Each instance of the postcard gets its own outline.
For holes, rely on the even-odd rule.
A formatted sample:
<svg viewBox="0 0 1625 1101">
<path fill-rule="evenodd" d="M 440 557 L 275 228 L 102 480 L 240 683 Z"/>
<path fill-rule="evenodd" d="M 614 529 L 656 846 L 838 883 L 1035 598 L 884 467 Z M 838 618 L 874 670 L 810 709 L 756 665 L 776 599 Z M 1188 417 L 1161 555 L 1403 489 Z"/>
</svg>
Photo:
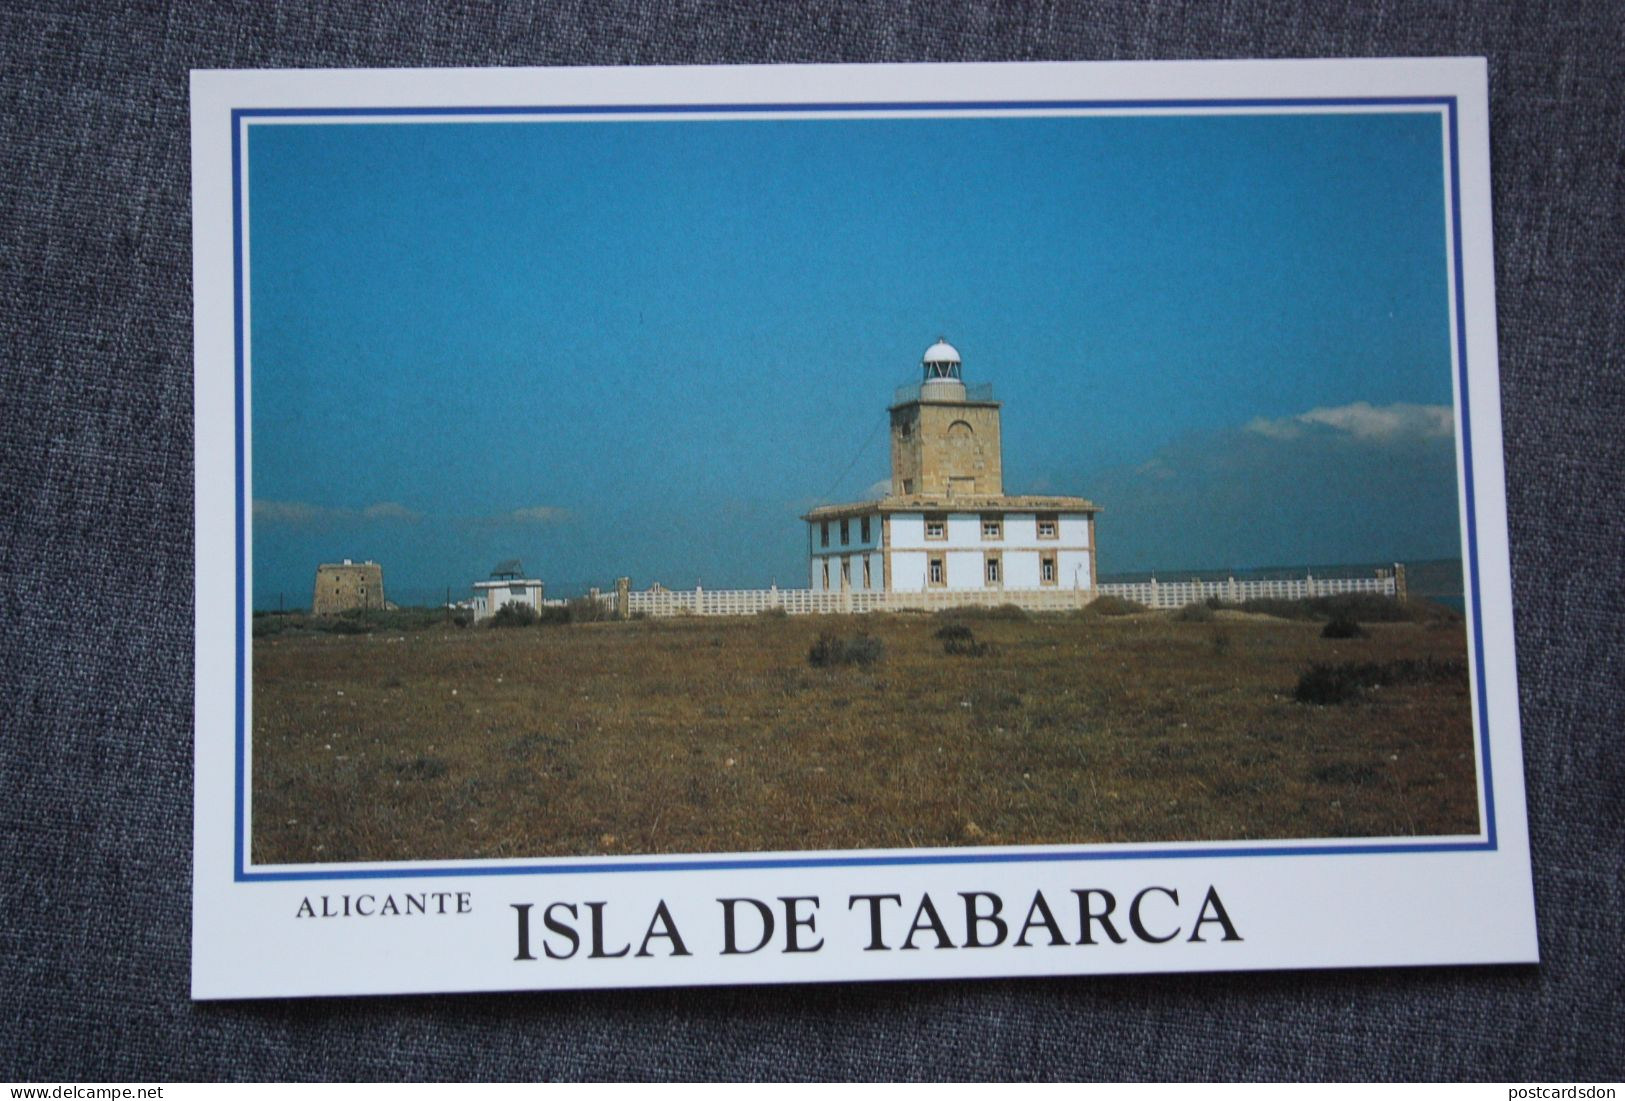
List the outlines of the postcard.
<svg viewBox="0 0 1625 1101">
<path fill-rule="evenodd" d="M 1517 703 L 1496 344 L 1484 61 L 1481 59 L 197 73 L 192 76 L 196 441 L 196 767 L 192 996 L 218 998 L 1523 962 L 1537 960 Z"/>
</svg>

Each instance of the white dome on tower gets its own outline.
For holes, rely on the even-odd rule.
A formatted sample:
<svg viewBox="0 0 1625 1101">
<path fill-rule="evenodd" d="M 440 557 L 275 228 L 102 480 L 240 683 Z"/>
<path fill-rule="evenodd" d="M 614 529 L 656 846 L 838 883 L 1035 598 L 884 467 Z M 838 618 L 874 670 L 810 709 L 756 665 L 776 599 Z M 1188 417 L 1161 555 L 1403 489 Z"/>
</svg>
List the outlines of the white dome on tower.
<svg viewBox="0 0 1625 1101">
<path fill-rule="evenodd" d="M 961 358 L 957 350 L 943 339 L 939 338 L 939 340 L 927 349 L 922 358 L 922 364 L 941 363 L 950 363 L 957 364 L 961 363 Z"/>
<path fill-rule="evenodd" d="M 921 363 L 924 383 L 937 398 L 950 397 L 963 400 L 964 390 L 961 380 L 961 360 L 958 351 L 940 336 L 938 340 L 924 352 Z"/>
</svg>

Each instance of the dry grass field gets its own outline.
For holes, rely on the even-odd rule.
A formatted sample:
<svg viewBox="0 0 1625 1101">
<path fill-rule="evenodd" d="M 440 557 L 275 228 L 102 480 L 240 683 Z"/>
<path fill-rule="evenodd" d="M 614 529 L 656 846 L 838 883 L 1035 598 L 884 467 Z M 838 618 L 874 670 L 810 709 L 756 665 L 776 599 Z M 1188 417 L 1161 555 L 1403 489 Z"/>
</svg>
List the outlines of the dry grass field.
<svg viewBox="0 0 1625 1101">
<path fill-rule="evenodd" d="M 1322 639 L 1320 623 L 1220 610 L 1201 622 L 1163 613 L 961 618 L 987 653 L 945 654 L 942 616 L 698 618 L 498 629 L 440 625 L 348 635 L 286 630 L 253 641 L 253 860 L 263 863 L 1057 843 L 1461 834 L 1477 831 L 1475 764 L 1461 620 L 1366 624 L 1367 638 Z M 1361 690 L 1343 703 L 1300 704 L 1293 690 L 1310 663 L 1395 663 L 1430 674 Z M 878 638 L 883 653 L 871 666 L 812 666 L 808 649 L 824 633 Z"/>
</svg>

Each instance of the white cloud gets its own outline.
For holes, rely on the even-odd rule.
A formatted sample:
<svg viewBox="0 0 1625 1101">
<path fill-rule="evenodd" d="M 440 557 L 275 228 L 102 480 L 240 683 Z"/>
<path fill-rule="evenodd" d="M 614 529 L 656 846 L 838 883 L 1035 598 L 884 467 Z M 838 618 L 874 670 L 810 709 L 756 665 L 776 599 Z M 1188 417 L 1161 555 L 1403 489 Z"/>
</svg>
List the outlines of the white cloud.
<svg viewBox="0 0 1625 1101">
<path fill-rule="evenodd" d="M 547 525 L 565 522 L 571 517 L 568 510 L 551 506 L 533 506 L 514 510 L 496 518 L 501 522 L 523 525 Z"/>
<path fill-rule="evenodd" d="M 414 511 L 397 502 L 389 501 L 372 504 L 361 511 L 362 519 L 373 520 L 400 520 L 410 522 L 415 522 L 421 519 L 421 514 Z"/>
<path fill-rule="evenodd" d="M 862 500 L 877 500 L 885 497 L 891 493 L 891 481 L 887 479 L 874 482 L 864 492 Z"/>
<path fill-rule="evenodd" d="M 1379 407 L 1363 401 L 1336 407 L 1319 407 L 1291 417 L 1275 419 L 1257 418 L 1247 424 L 1247 431 L 1276 440 L 1294 439 L 1313 427 L 1331 429 L 1361 440 L 1378 442 L 1449 438 L 1454 430 L 1453 412 L 1449 406 L 1396 403 Z"/>
<path fill-rule="evenodd" d="M 257 499 L 253 501 L 252 514 L 256 524 L 278 524 L 292 526 L 310 526 L 330 517 L 335 510 L 328 509 L 305 502 L 291 501 L 277 501 Z"/>
<path fill-rule="evenodd" d="M 298 527 L 311 527 L 375 521 L 398 521 L 415 522 L 422 518 L 420 514 L 397 502 L 380 502 L 358 509 L 325 506 L 303 501 L 283 501 L 256 499 L 252 505 L 254 521 L 259 524 Z"/>
</svg>

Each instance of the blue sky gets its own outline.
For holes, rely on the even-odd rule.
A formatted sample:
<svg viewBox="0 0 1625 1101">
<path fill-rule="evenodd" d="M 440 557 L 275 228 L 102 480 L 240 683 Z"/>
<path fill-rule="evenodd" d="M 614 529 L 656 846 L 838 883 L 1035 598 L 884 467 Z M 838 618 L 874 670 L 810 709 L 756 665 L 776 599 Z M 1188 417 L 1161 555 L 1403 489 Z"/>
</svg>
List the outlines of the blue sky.
<svg viewBox="0 0 1625 1101">
<path fill-rule="evenodd" d="M 256 606 L 306 603 L 316 563 L 345 557 L 378 559 L 396 601 L 459 595 L 500 559 L 518 557 L 559 592 L 629 574 L 637 585 L 805 585 L 805 507 L 864 496 L 888 471 L 883 419 L 893 386 L 917 379 L 920 352 L 941 333 L 963 352 L 967 381 L 993 383 L 1003 404 L 1006 491 L 1083 494 L 1099 502 L 1102 571 L 1443 557 L 1457 552 L 1440 119 L 1428 113 L 1278 116 L 255 126 L 249 140 Z"/>
</svg>

